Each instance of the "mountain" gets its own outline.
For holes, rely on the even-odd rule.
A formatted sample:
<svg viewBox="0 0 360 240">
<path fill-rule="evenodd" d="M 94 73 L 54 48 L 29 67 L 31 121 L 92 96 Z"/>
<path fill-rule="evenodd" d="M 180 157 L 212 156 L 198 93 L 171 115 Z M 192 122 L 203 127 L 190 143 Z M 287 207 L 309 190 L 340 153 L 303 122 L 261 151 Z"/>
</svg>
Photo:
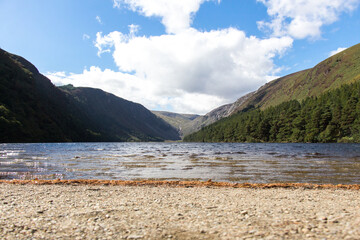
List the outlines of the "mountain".
<svg viewBox="0 0 360 240">
<path fill-rule="evenodd" d="M 184 141 L 224 141 L 297 142 L 313 142 L 360 141 L 360 110 L 360 103 L 358 85 L 360 78 L 360 43 L 321 62 L 313 68 L 295 73 L 275 80 L 264 85 L 255 92 L 248 94 L 246 98 L 242 103 L 235 106 L 229 116 L 205 128 L 198 132 L 185 137 Z"/>
<path fill-rule="evenodd" d="M 77 142 L 98 141 L 152 141 L 175 140 L 179 139 L 178 131 L 139 104 L 133 103 L 97 89 L 83 88 L 76 88 L 69 86 L 58 88 L 48 79 L 39 72 L 33 64 L 23 58 L 0 49 L 0 142 L 64 142 L 73 141 Z"/>
<path fill-rule="evenodd" d="M 245 101 L 234 109 L 233 113 L 241 111 L 247 108 L 256 107 L 261 109 L 265 109 L 271 106 L 275 106 L 283 102 L 291 100 L 296 100 L 301 101 L 308 97 L 318 96 L 327 91 L 339 88 L 344 84 L 349 84 L 360 80 L 360 44 L 358 44 L 341 52 L 323 61 L 314 67 L 313 68 L 297 72 L 270 82 L 261 87 L 255 92 Z"/>
<path fill-rule="evenodd" d="M 155 115 L 162 119 L 178 130 L 180 137 L 182 137 L 185 135 L 192 133 L 191 126 L 192 126 L 194 121 L 202 116 L 194 114 L 182 114 L 169 112 L 163 111 L 152 111 Z"/>
<path fill-rule="evenodd" d="M 254 93 L 250 93 L 240 98 L 234 103 L 221 106 L 204 115 L 188 114 L 181 114 L 169 112 L 159 111 L 151 111 L 156 115 L 164 120 L 177 129 L 179 133 L 181 138 L 187 135 L 198 131 L 202 128 L 211 124 L 225 117 L 229 116 Z"/>
<path fill-rule="evenodd" d="M 142 105 L 125 100 L 114 95 L 103 91 L 99 89 L 88 88 L 82 87 L 76 88 L 71 85 L 66 85 L 59 88 L 66 93 L 67 97 L 80 109 L 84 112 L 89 120 L 90 118 L 96 128 L 96 132 L 101 132 L 106 134 L 115 141 L 119 140 L 125 136 L 125 141 L 150 141 L 173 140 L 180 140 L 177 130 L 145 108 Z"/>
<path fill-rule="evenodd" d="M 50 80 L 40 74 L 36 68 L 30 63 L 21 57 L 6 52 L 0 49 L 0 142 L 32 142 L 30 141 L 43 142 L 80 140 L 80 136 L 85 136 L 86 132 L 77 118 L 74 118 L 74 113 L 78 112 L 78 109 L 72 107 L 65 95 L 61 91 L 51 84 Z"/>
</svg>

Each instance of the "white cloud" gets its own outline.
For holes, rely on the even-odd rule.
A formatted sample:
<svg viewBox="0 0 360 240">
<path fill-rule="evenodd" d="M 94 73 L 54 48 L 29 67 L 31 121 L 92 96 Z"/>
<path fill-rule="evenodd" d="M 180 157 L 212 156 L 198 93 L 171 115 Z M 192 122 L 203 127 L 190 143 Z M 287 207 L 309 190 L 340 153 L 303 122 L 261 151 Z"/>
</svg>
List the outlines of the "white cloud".
<svg viewBox="0 0 360 240">
<path fill-rule="evenodd" d="M 122 39 L 116 39 L 123 37 L 117 32 L 113 32 L 109 34 L 106 36 L 102 37 L 102 33 L 100 32 L 99 31 L 96 35 L 97 38 L 95 43 L 94 43 L 96 48 L 98 48 L 98 56 L 101 57 L 99 56 L 103 53 L 110 52 L 112 51 L 108 48 L 105 48 L 104 50 L 103 46 L 112 47 L 114 41 L 119 41 Z"/>
<path fill-rule="evenodd" d="M 68 84 L 70 83 L 65 83 L 64 84 L 63 79 L 67 77 L 67 75 L 64 71 L 62 72 L 51 72 L 51 73 L 49 72 L 45 74 L 44 75 L 48 77 L 52 82 L 54 84 L 59 86 L 67 84 Z"/>
<path fill-rule="evenodd" d="M 330 52 L 329 57 L 330 57 L 337 54 L 338 53 L 339 53 L 347 49 L 348 48 L 344 48 L 340 47 L 339 48 Z"/>
<path fill-rule="evenodd" d="M 211 102 L 220 104 L 232 102 L 244 94 L 255 89 L 266 82 L 268 78 L 272 76 L 278 71 L 272 60 L 275 56 L 283 54 L 292 44 L 292 39 L 288 37 L 263 39 L 259 39 L 255 37 L 247 37 L 243 31 L 232 28 L 207 32 L 201 32 L 191 28 L 176 34 L 147 37 L 134 35 L 133 33 L 125 34 L 116 31 L 105 35 L 98 33 L 96 43 L 100 53 L 113 51 L 114 61 L 122 72 L 134 73 L 141 84 L 137 84 L 137 88 L 151 89 L 151 94 L 160 98 L 167 104 L 174 104 L 175 111 L 204 113 L 219 105 L 212 105 Z M 190 104 L 186 104 L 186 99 L 195 100 Z M 150 104 L 139 101 L 148 106 Z"/>
<path fill-rule="evenodd" d="M 128 26 L 129 28 L 129 34 L 131 37 L 135 36 L 135 34 L 139 31 L 140 27 L 141 26 L 137 25 L 132 24 Z"/>
<path fill-rule="evenodd" d="M 96 18 L 96 20 L 99 24 L 103 24 L 102 20 L 101 20 L 100 16 L 96 16 L 95 20 Z"/>
<path fill-rule="evenodd" d="M 168 33 L 176 33 L 180 32 L 189 28 L 191 24 L 193 15 L 199 10 L 201 4 L 206 1 L 214 1 L 212 0 L 150 0 L 114 0 L 114 7 L 120 8 L 123 4 L 131 9 L 131 10 L 136 11 L 147 17 L 160 17 L 164 26 L 165 26 Z M 219 2 L 221 0 L 216 0 Z"/>
<path fill-rule="evenodd" d="M 160 109 L 173 111 L 183 113 L 205 113 L 209 111 L 209 109 L 213 109 L 225 103 L 224 100 L 218 97 L 204 94 L 182 92 L 181 90 L 177 90 L 178 94 L 170 97 L 155 94 L 156 90 L 156 86 L 144 79 L 139 78 L 133 75 L 114 71 L 108 69 L 102 70 L 98 67 L 91 66 L 89 70 L 85 69 L 82 73 L 79 74 L 60 72 L 47 73 L 46 75 L 55 85 L 59 86 L 68 84 L 72 84 L 77 87 L 85 87 L 100 88 L 105 91 L 110 92 L 122 98 L 142 104 L 149 109 Z"/>
<path fill-rule="evenodd" d="M 255 89 L 266 82 L 278 71 L 272 60 L 275 56 L 283 54 L 292 44 L 292 39 L 287 37 L 266 39 L 262 40 L 255 37 L 246 37 L 245 32 L 232 28 L 207 32 L 201 32 L 191 28 L 178 34 L 147 37 L 136 36 L 134 30 L 135 26 L 131 26 L 130 34 L 125 34 L 118 32 L 112 32 L 104 36 L 100 33 L 97 34 L 96 45 L 99 49 L 99 54 L 104 52 L 113 51 L 114 60 L 121 71 L 117 72 L 108 69 L 102 70 L 97 67 L 92 67 L 79 74 L 59 72 L 46 74 L 55 85 L 62 85 L 71 83 L 75 86 L 83 86 L 99 88 L 112 93 L 118 96 L 141 104 L 150 109 L 167 109 L 175 112 L 204 114 L 221 105 L 232 102 L 244 94 Z"/>
<path fill-rule="evenodd" d="M 272 22 L 266 22 L 262 21 L 258 22 L 259 29 L 269 29 L 274 36 L 290 36 L 297 39 L 311 38 L 314 39 L 321 37 L 321 26 L 328 25 L 338 20 L 339 16 L 344 12 L 350 12 L 358 6 L 360 0 L 291 0 L 293 1 L 285 0 L 258 0 L 256 1 L 261 2 L 268 8 L 267 11 L 268 15 L 272 18 Z"/>
<path fill-rule="evenodd" d="M 129 74 L 118 72 L 113 71 L 109 69 L 102 70 L 98 67 L 93 66 L 88 69 L 84 69 L 82 73 L 78 74 L 73 73 L 57 72 L 50 73 L 45 74 L 54 84 L 59 86 L 68 84 L 72 84 L 78 87 L 87 87 L 100 88 L 105 91 L 113 93 L 121 97 L 128 98 L 132 98 L 137 95 L 138 88 L 137 84 L 141 84 L 144 82 L 139 82 L 136 76 Z"/>
</svg>

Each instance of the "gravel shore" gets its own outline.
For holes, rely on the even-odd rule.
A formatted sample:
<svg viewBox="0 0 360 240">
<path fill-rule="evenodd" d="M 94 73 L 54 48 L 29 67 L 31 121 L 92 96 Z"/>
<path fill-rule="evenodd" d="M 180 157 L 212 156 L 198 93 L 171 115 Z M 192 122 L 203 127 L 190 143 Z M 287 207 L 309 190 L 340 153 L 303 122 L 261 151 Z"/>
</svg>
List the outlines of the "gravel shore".
<svg viewBox="0 0 360 240">
<path fill-rule="evenodd" d="M 282 188 L 258 189 L 204 187 L 128 186 L 72 185 L 18 185 L 2 183 L 0 187 L 0 239 L 7 239 L 360 239 L 360 191 L 339 189 L 286 189 Z"/>
</svg>

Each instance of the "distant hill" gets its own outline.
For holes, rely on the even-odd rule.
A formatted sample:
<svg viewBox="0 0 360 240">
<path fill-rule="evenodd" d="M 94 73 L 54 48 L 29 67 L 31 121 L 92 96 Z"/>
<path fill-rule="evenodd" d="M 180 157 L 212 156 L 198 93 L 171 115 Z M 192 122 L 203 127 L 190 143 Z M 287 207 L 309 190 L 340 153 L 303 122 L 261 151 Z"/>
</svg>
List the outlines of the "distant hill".
<svg viewBox="0 0 360 240">
<path fill-rule="evenodd" d="M 360 80 L 360 44 L 358 44 L 341 52 L 323 61 L 310 69 L 297 72 L 270 82 L 261 87 L 239 106 L 234 109 L 232 114 L 247 108 L 258 107 L 261 109 L 265 109 L 271 106 L 275 106 L 283 102 L 291 100 L 296 100 L 301 101 L 308 97 L 318 96 L 327 91 L 339 88 L 344 84 L 349 84 Z"/>
<path fill-rule="evenodd" d="M 169 112 L 163 111 L 152 111 L 154 114 L 161 118 L 172 126 L 178 130 L 180 137 L 184 137 L 183 136 L 191 133 L 194 132 L 191 128 L 193 124 L 194 121 L 200 117 L 202 117 L 200 115 L 192 114 L 182 114 Z"/>
<path fill-rule="evenodd" d="M 178 131 L 139 104 L 133 103 L 97 89 L 85 88 L 76 88 L 69 86 L 58 88 L 53 85 L 49 79 L 39 73 L 35 66 L 23 58 L 0 49 L 0 142 L 30 142 L 103 141 L 154 141 L 175 140 L 179 139 Z"/>
<path fill-rule="evenodd" d="M 357 104 L 359 100 L 358 83 L 360 79 L 360 43 L 321 62 L 313 68 L 295 73 L 275 80 L 264 85 L 255 92 L 248 94 L 245 100 L 240 104 L 230 105 L 232 112 L 227 114 L 228 118 L 224 118 L 198 132 L 185 137 L 185 141 L 241 141 L 306 142 L 360 141 L 359 129 L 360 115 Z"/>
<path fill-rule="evenodd" d="M 187 135 L 200 130 L 200 129 L 213 123 L 223 118 L 231 115 L 235 109 L 239 107 L 246 100 L 250 97 L 252 93 L 250 93 L 237 100 L 235 103 L 221 106 L 204 115 L 188 114 L 181 114 L 169 112 L 159 111 L 151 111 L 156 115 L 164 120 L 177 129 L 178 129 L 181 138 Z"/>
</svg>

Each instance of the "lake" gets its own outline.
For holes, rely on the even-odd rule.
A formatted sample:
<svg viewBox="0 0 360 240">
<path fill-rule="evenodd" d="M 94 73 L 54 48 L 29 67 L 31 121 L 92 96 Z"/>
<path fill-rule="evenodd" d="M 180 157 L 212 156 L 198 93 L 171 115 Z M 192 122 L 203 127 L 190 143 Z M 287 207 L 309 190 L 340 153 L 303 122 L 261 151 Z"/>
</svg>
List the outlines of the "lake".
<svg viewBox="0 0 360 240">
<path fill-rule="evenodd" d="M 266 143 L 46 143 L 39 144 L 0 144 L 0 179 L 82 179 L 133 180 L 146 179 L 169 180 L 207 180 L 233 182 L 267 183 L 274 182 L 298 182 L 344 184 L 360 184 L 360 144 L 288 144 Z"/>
</svg>

